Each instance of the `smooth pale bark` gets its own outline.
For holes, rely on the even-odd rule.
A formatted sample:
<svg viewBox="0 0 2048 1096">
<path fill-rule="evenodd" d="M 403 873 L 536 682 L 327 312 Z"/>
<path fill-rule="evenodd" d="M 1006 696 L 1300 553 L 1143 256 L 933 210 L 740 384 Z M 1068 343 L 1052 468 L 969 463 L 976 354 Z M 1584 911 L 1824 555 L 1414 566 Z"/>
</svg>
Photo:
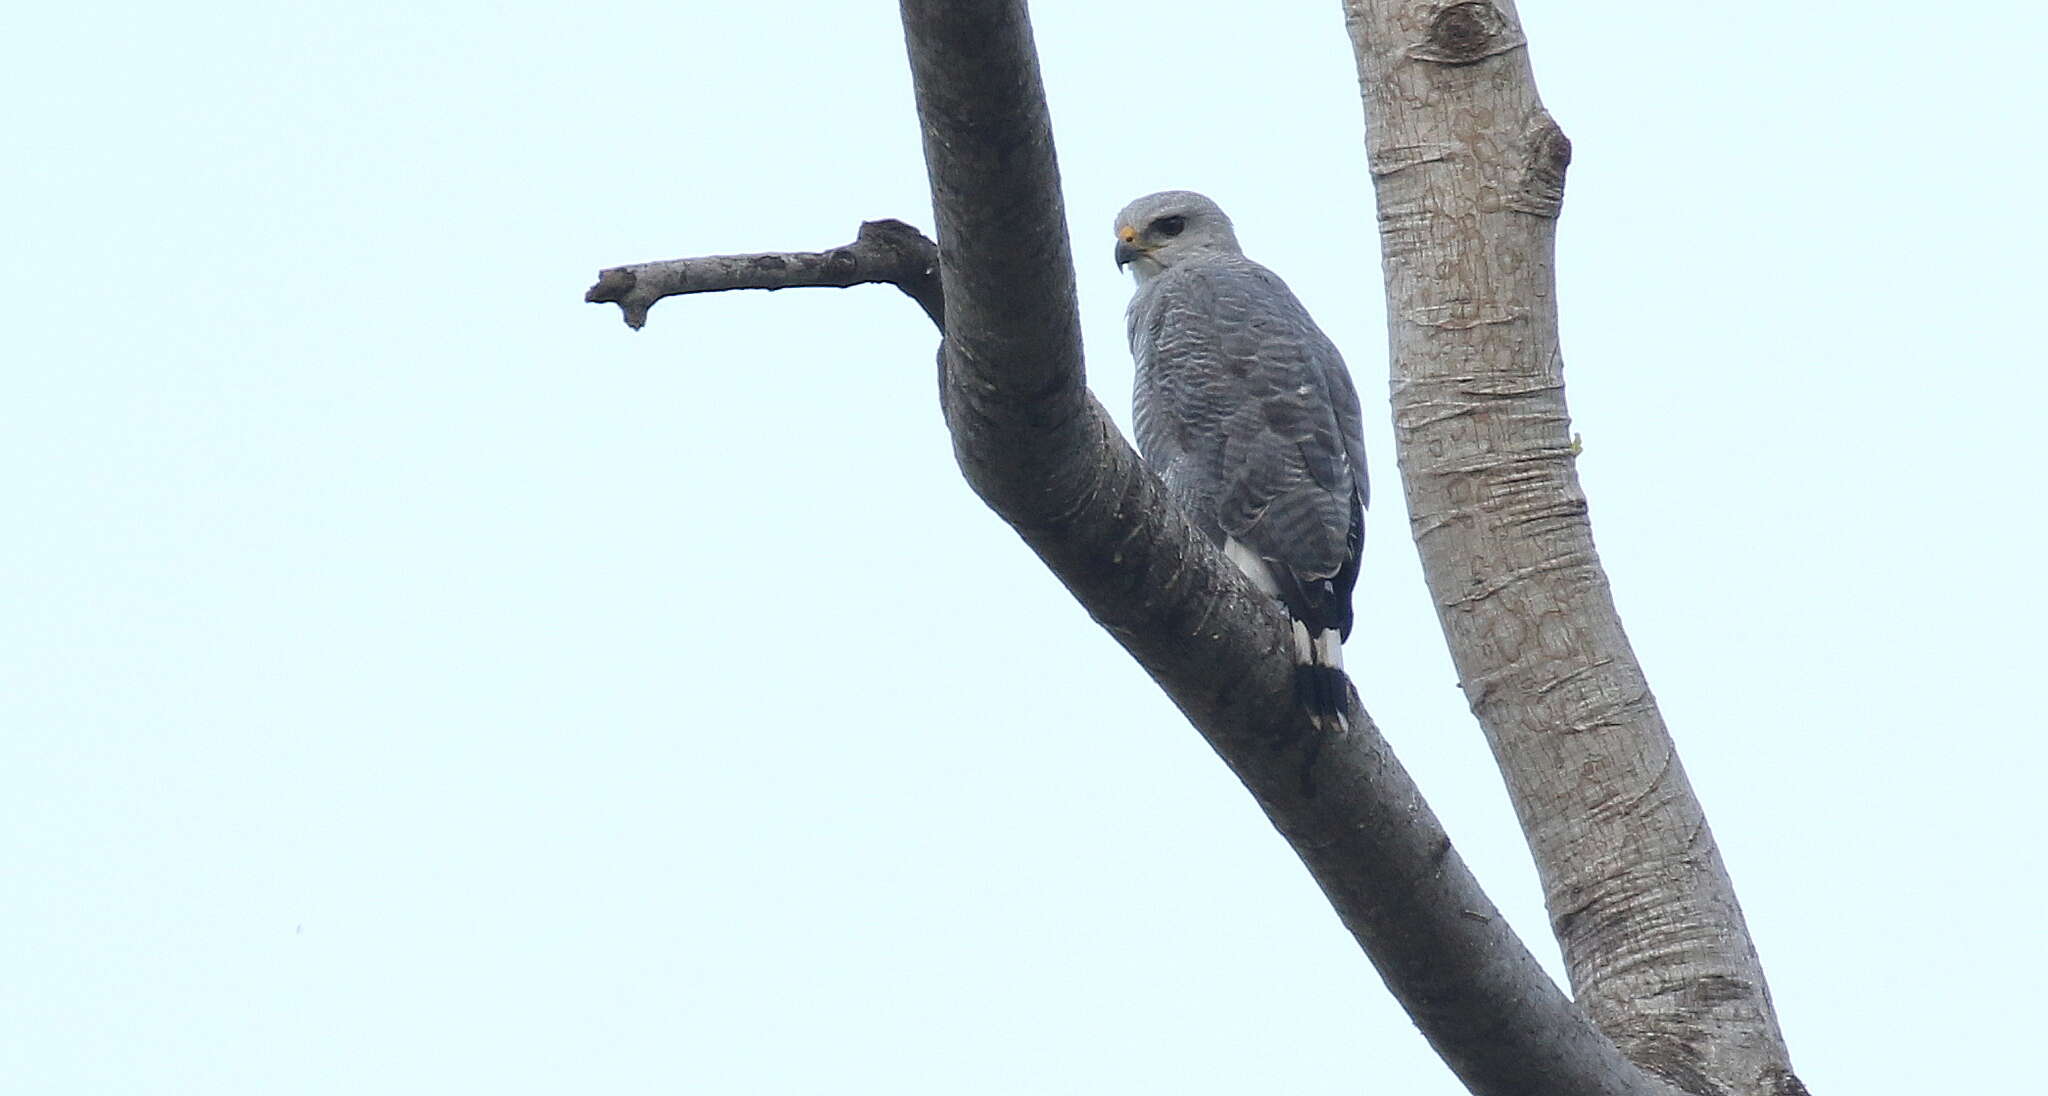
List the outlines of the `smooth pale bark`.
<svg viewBox="0 0 2048 1096">
<path fill-rule="evenodd" d="M 1415 542 L 1468 701 L 1490 741 L 1533 852 L 1577 1000 L 1634 1061 L 1693 1093 L 1803 1093 L 1792 1073 L 1761 969 L 1723 863 L 1623 629 L 1593 544 L 1564 397 L 1553 270 L 1553 243 L 1571 145 L 1541 105 L 1513 4 L 1351 0 L 1345 4 L 1364 100 L 1382 236 L 1397 446 Z"/>
</svg>

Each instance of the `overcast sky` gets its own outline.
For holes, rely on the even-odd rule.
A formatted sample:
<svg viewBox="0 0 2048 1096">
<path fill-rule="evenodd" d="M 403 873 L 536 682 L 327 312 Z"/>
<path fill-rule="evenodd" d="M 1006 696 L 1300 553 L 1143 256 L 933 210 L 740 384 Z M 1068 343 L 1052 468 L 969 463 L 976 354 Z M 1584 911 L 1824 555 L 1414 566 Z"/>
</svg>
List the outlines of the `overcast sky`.
<svg viewBox="0 0 2048 1096">
<path fill-rule="evenodd" d="M 36 5 L 12 16 L 0 88 L 9 107 L 0 398 L 0 1090 L 25 1093 L 1459 1093 L 1253 803 L 1147 680 L 961 483 L 936 411 L 928 321 L 887 288 L 670 299 L 639 334 L 579 297 L 601 266 L 694 254 L 835 246 L 868 217 L 931 222 L 894 5 L 810 3 Z M 1575 145 L 1558 253 L 1564 356 L 1596 536 L 1630 631 L 1736 879 L 1799 1070 L 1816 1094 L 2010 1091 L 2035 1074 L 2043 979 L 2042 460 L 2043 82 L 2025 55 L 2048 31 L 2038 5 L 1623 4 L 1531 2 L 1522 13 L 1545 101 Z M 1363 395 L 1377 491 L 1349 663 L 1367 703 L 1499 904 L 1556 971 L 1528 854 L 1443 649 L 1407 534 L 1387 423 L 1382 289 L 1359 103 L 1338 3 L 1041 2 L 1037 20 L 1079 266 L 1092 386 L 1120 416 L 1131 384 L 1109 222 L 1127 199 L 1168 186 L 1205 190 L 1234 215 L 1247 251 L 1285 276 L 1347 354 Z"/>
</svg>

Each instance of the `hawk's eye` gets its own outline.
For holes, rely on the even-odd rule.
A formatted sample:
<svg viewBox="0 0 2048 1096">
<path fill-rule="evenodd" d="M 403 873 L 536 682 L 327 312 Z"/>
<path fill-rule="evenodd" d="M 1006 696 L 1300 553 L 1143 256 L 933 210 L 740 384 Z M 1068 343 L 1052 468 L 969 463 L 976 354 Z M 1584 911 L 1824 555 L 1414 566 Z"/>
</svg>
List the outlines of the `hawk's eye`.
<svg viewBox="0 0 2048 1096">
<path fill-rule="evenodd" d="M 1178 215 L 1172 215 L 1155 220 L 1151 227 L 1156 234 L 1166 237 L 1176 237 L 1184 230 L 1186 223 L 1185 217 Z"/>
</svg>

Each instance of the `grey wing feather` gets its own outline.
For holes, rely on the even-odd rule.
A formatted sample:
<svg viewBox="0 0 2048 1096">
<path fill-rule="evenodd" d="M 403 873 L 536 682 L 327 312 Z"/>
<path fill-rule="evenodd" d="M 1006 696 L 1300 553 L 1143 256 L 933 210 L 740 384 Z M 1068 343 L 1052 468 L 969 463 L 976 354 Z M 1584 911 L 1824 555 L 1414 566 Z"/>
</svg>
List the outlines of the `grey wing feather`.
<svg viewBox="0 0 2048 1096">
<path fill-rule="evenodd" d="M 1142 289 L 1128 315 L 1137 374 L 1135 416 L 1140 450 L 1211 539 L 1236 538 L 1283 572 L 1283 596 L 1297 616 L 1348 632 L 1350 593 L 1357 571 L 1367 493 L 1359 402 L 1337 351 L 1278 277 L 1250 260 L 1235 259 L 1171 269 Z"/>
</svg>

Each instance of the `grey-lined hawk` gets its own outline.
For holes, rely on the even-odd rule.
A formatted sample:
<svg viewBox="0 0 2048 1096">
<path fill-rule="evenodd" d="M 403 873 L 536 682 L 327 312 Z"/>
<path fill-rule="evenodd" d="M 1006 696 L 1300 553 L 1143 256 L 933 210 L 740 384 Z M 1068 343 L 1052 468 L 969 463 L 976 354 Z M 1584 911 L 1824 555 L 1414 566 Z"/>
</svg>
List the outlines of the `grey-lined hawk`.
<svg viewBox="0 0 2048 1096">
<path fill-rule="evenodd" d="M 1340 645 L 1352 626 L 1351 596 L 1358 573 L 1368 492 L 1359 400 L 1340 355 L 1278 275 L 1243 256 L 1228 216 L 1210 199 L 1189 191 L 1169 191 L 1138 198 L 1117 215 L 1116 261 L 1136 272 L 1137 288 L 1126 317 L 1136 369 L 1134 416 L 1139 450 L 1195 524 L 1263 591 L 1278 600 L 1294 621 L 1298 695 L 1318 725 L 1341 729 L 1345 694 Z"/>
</svg>

